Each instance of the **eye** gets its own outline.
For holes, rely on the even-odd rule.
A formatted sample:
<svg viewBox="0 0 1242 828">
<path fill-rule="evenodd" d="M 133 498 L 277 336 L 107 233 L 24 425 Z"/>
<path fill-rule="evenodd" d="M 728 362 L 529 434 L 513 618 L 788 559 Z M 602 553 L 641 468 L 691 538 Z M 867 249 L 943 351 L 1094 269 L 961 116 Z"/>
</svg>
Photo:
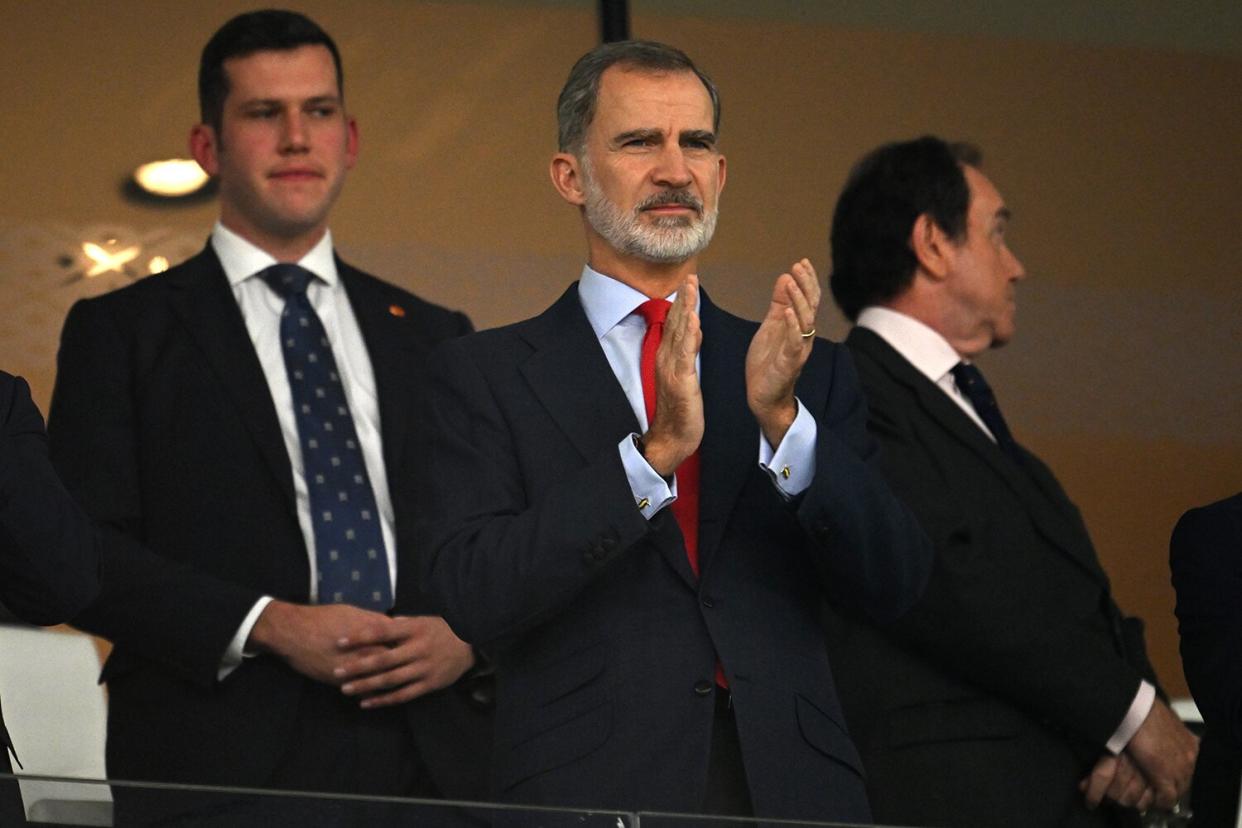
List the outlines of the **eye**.
<svg viewBox="0 0 1242 828">
<path fill-rule="evenodd" d="M 337 111 L 337 107 L 329 104 L 323 104 L 312 107 L 308 112 L 313 116 L 317 118 L 329 118 L 335 115 Z"/>
</svg>

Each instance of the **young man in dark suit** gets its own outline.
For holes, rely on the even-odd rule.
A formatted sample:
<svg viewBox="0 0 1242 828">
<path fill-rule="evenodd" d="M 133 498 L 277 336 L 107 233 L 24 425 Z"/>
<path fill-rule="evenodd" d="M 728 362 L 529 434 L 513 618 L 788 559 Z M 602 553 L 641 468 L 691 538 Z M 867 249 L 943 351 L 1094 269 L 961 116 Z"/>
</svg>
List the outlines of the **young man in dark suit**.
<svg viewBox="0 0 1242 828">
<path fill-rule="evenodd" d="M 25 380 L 0 371 L 0 603 L 19 619 L 42 626 L 64 622 L 89 604 L 99 590 L 99 554 L 95 528 L 66 492 L 50 462 L 44 425 Z M 26 825 L 17 783 L 5 781 L 0 782 L 0 825 Z M 0 716 L 0 773 L 11 773 L 9 751 L 14 748 Z"/>
<path fill-rule="evenodd" d="M 834 299 L 856 326 L 849 336 L 889 483 L 917 514 L 936 547 L 936 562 L 927 591 L 912 611 L 893 625 L 848 621 L 829 624 L 832 654 L 843 664 L 841 685 L 848 720 L 860 744 L 877 821 L 937 826 L 1104 825 L 1138 817 L 1134 808 L 1171 807 L 1186 790 L 1198 743 L 1158 696 L 1138 620 L 1121 615 L 1079 513 L 1045 465 L 1014 441 L 973 359 L 1014 334 L 1015 286 L 1025 272 L 1005 240 L 1010 211 L 980 168 L 977 151 L 929 137 L 879 148 L 856 165 L 837 204 L 832 227 Z M 1096 808 L 1106 798 L 1128 809 Z"/>
<path fill-rule="evenodd" d="M 411 527 L 410 469 L 423 460 L 409 451 L 416 407 L 425 390 L 421 367 L 432 345 L 470 330 L 469 320 L 350 267 L 334 254 L 327 217 L 358 152 L 358 128 L 345 109 L 340 59 L 334 41 L 313 22 L 296 13 L 266 11 L 240 15 L 221 27 L 204 49 L 198 78 L 202 120 L 189 135 L 192 155 L 219 183 L 220 215 L 206 250 L 183 264 L 118 292 L 76 304 L 65 323 L 50 423 L 54 459 L 71 490 L 93 517 L 159 553 L 161 566 L 122 557 L 105 569 L 102 596 L 76 623 L 116 644 L 103 675 L 109 686 L 108 770 L 112 778 L 376 794 L 479 797 L 486 766 L 486 721 L 453 686 L 475 663 L 473 652 L 420 599 Z M 143 821 L 189 805 L 117 787 L 118 822 Z"/>
<path fill-rule="evenodd" d="M 553 186 L 582 216 L 589 254 L 581 279 L 536 319 L 444 344 L 434 359 L 422 543 L 427 584 L 456 630 L 494 655 L 498 678 L 494 795 L 522 803 L 870 821 L 860 767 L 842 719 L 817 619 L 825 596 L 885 620 L 896 617 L 918 596 L 930 561 L 926 539 L 874 470 L 863 405 L 845 349 L 814 337 L 820 288 L 805 258 L 777 279 L 763 323 L 746 322 L 716 307 L 698 287 L 698 259 L 714 229 L 726 165 L 718 143 L 717 89 L 680 50 L 651 42 L 602 45 L 577 62 L 559 98 L 560 150 L 550 163 Z"/>
<path fill-rule="evenodd" d="M 1170 541 L 1170 563 L 1177 596 L 1176 612 L 1179 620 L 1180 649 L 1186 678 L 1206 726 L 1192 785 L 1191 804 L 1197 826 L 1236 826 L 1242 770 L 1242 572 L 1242 492 L 1228 498 L 1186 512 L 1177 523 Z"/>
</svg>

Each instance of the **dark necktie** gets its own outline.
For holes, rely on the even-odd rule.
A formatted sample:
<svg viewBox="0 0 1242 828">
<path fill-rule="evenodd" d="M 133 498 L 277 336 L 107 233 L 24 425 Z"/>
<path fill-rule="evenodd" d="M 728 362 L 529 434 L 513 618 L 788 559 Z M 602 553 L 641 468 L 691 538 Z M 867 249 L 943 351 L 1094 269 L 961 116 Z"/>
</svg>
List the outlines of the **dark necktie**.
<svg viewBox="0 0 1242 828">
<path fill-rule="evenodd" d="M 974 409 L 988 429 L 996 439 L 998 446 L 1012 459 L 1019 463 L 1023 462 L 1021 453 L 1008 428 L 992 391 L 979 369 L 972 364 L 959 362 L 951 370 L 958 387 L 971 403 Z"/>
<path fill-rule="evenodd" d="M 309 500 L 316 552 L 318 603 L 344 603 L 384 612 L 392 606 L 392 588 L 378 511 L 342 382 L 324 327 L 305 293 L 313 274 L 296 264 L 277 264 L 264 271 L 261 276 L 285 302 L 280 325 L 281 344 L 292 395 Z"/>
<path fill-rule="evenodd" d="M 690 565 L 695 575 L 699 575 L 698 544 L 698 519 L 700 464 L 698 449 L 675 470 L 678 487 L 678 495 L 671 508 L 675 518 L 682 532 Z M 671 307 L 671 303 L 664 299 L 656 298 L 641 304 L 635 311 L 645 319 L 648 326 L 641 345 L 640 372 L 642 381 L 645 406 L 649 428 L 654 419 L 656 404 L 655 358 L 661 341 L 665 319 Z"/>
</svg>

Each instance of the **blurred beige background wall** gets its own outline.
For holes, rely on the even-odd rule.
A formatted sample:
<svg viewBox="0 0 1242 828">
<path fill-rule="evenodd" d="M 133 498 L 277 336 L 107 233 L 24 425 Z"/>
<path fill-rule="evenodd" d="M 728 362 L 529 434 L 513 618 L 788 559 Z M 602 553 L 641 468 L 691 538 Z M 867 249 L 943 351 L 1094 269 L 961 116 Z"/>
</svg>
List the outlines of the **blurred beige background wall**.
<svg viewBox="0 0 1242 828">
<path fill-rule="evenodd" d="M 701 276 L 716 300 L 745 316 L 761 315 L 772 278 L 796 258 L 808 254 L 828 276 L 827 226 L 836 195 L 854 159 L 879 142 L 932 132 L 981 144 L 986 168 L 1015 211 L 1011 239 L 1030 276 L 1020 288 L 1020 333 L 1013 345 L 982 360 L 1018 437 L 1047 459 L 1084 512 L 1123 606 L 1146 619 L 1156 667 L 1172 692 L 1183 693 L 1166 560 L 1169 531 L 1182 510 L 1242 490 L 1242 290 L 1238 289 L 1242 131 L 1242 11 L 1232 3 L 1205 2 L 1166 8 L 1154 3 L 973 3 L 633 0 L 632 33 L 681 45 L 718 81 L 724 96 L 722 142 L 731 166 L 720 227 Z M 545 169 L 554 145 L 554 99 L 569 65 L 598 38 L 594 3 L 580 0 L 446 2 L 313 0 L 297 4 L 335 35 L 345 58 L 347 103 L 361 125 L 362 155 L 334 215 L 333 234 L 347 258 L 433 300 L 467 310 L 482 328 L 540 311 L 578 274 L 584 249 L 578 218 L 552 192 Z M 0 367 L 27 375 L 42 407 L 50 398 L 59 325 L 71 301 L 129 282 L 156 251 L 176 259 L 201 247 L 215 214 L 214 203 L 160 208 L 124 200 L 120 181 L 139 162 L 182 153 L 197 110 L 194 91 L 198 52 L 211 30 L 250 3 L 120 2 L 0 0 L 0 99 L 6 103 L 0 148 Z M 143 248 L 125 272 L 84 278 L 83 241 Z M 840 336 L 846 324 L 827 306 L 820 327 Z"/>
</svg>

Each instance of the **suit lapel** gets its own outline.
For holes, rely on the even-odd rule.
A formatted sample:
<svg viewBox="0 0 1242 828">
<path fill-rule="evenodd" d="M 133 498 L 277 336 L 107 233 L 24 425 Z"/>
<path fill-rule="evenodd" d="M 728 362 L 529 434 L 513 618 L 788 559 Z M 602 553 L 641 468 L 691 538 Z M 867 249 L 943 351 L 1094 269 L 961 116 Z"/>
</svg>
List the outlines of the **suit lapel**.
<svg viewBox="0 0 1242 828">
<path fill-rule="evenodd" d="M 575 282 L 553 306 L 526 326 L 522 334 L 535 351 L 521 366 L 522 374 L 542 406 L 584 460 L 591 461 L 605 451 L 613 450 L 625 435 L 638 432 L 639 426 L 629 402 L 615 376 L 582 308 Z M 653 521 L 655 544 L 667 561 L 693 589 L 696 581 L 685 553 L 683 541 L 672 514 L 666 508 Z"/>
<path fill-rule="evenodd" d="M 391 470 L 400 469 L 399 461 L 407 434 L 410 407 L 415 404 L 411 392 L 415 385 L 410 375 L 417 368 L 409 363 L 416 349 L 409 334 L 410 317 L 396 315 L 376 283 L 338 258 L 337 266 L 366 347 L 373 371 L 379 408 L 385 466 Z"/>
<path fill-rule="evenodd" d="M 753 326 L 736 319 L 715 306 L 703 292 L 700 313 L 703 330 L 703 343 L 701 351 L 701 383 L 704 400 L 705 433 L 701 446 L 701 474 L 699 520 L 699 552 L 701 573 L 707 573 L 724 534 L 729 517 L 745 483 L 757 468 L 758 446 L 758 426 L 746 405 L 745 359 Z"/>
<path fill-rule="evenodd" d="M 971 451 L 978 455 L 1027 507 L 1033 523 L 1045 538 L 1091 574 L 1094 578 L 1106 580 L 1106 576 L 1082 542 L 1081 532 L 1066 513 L 1068 506 L 1059 498 L 1050 498 L 1045 489 L 1036 483 L 1032 471 L 1020 467 L 983 433 L 973 421 L 945 395 L 943 391 L 917 370 L 878 335 L 869 330 L 855 327 L 847 337 L 847 344 L 852 348 L 871 357 L 897 382 L 909 389 L 927 415 Z"/>
<path fill-rule="evenodd" d="M 172 289 L 170 303 L 203 352 L 221 384 L 233 400 L 267 465 L 276 478 L 291 510 L 295 508 L 291 468 L 269 388 L 239 308 L 215 253 L 209 245 L 204 251 L 164 277 Z"/>
</svg>

